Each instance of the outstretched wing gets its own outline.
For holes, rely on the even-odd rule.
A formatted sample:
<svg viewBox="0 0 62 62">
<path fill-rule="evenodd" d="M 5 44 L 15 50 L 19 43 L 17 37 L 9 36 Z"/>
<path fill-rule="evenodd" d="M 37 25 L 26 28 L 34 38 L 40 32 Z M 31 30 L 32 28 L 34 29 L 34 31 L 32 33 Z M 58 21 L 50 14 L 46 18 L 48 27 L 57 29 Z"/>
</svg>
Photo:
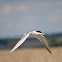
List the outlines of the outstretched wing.
<svg viewBox="0 0 62 62">
<path fill-rule="evenodd" d="M 28 38 L 29 34 L 30 33 L 24 35 L 24 37 L 23 35 L 21 39 L 15 46 L 10 52 L 10 53 L 14 51 L 16 49 Z"/>
<path fill-rule="evenodd" d="M 38 38 L 43 44 L 47 50 L 51 53 L 51 51 L 48 45 L 47 41 L 45 37 L 41 35 L 37 35 L 36 38 Z"/>
</svg>

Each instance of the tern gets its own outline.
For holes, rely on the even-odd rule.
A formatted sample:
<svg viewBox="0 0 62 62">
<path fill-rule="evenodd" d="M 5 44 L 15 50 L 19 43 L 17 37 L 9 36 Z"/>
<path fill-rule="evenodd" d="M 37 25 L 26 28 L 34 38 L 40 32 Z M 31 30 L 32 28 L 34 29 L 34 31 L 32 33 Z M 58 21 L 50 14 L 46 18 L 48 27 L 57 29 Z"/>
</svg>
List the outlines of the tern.
<svg viewBox="0 0 62 62">
<path fill-rule="evenodd" d="M 45 47 L 50 53 L 51 55 L 51 51 L 49 47 L 46 39 L 43 35 L 45 34 L 40 31 L 31 31 L 33 32 L 29 32 L 22 35 L 21 39 L 10 52 L 11 53 L 12 52 L 20 46 L 28 37 L 32 37 L 33 36 L 40 40 L 43 44 Z"/>
</svg>

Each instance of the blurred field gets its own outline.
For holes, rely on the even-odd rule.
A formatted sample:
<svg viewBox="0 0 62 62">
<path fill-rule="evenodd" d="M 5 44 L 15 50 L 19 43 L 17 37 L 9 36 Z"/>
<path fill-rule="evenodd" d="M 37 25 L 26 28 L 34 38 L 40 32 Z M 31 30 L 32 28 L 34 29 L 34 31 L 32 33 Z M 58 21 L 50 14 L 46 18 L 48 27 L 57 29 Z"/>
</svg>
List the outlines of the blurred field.
<svg viewBox="0 0 62 62">
<path fill-rule="evenodd" d="M 52 54 L 51 54 L 44 48 L 40 48 L 26 49 L 20 49 L 19 51 L 19 49 L 14 51 L 14 52 L 10 54 L 10 52 L 9 54 L 10 50 L 0 50 L 0 62 L 62 62 L 62 47 L 53 47 L 55 48 L 51 48 Z"/>
</svg>

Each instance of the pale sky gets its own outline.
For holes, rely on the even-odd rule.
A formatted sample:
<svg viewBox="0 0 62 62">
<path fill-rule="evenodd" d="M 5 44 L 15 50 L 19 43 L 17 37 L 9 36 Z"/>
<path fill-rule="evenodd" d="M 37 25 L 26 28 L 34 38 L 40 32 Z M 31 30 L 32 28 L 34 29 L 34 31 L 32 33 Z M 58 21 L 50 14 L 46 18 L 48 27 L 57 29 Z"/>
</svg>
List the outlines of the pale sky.
<svg viewBox="0 0 62 62">
<path fill-rule="evenodd" d="M 10 36 L 8 37 L 20 34 L 27 32 L 29 32 L 35 30 L 39 30 L 43 32 L 44 33 L 50 34 L 53 33 L 62 32 L 62 0 L 46 0 L 48 1 L 44 0 L 19 0 L 21 1 L 17 0 L 12 1 L 12 0 L 11 1 L 9 0 L 4 1 L 6 0 L 0 0 L 0 37 L 6 37 Z"/>
</svg>

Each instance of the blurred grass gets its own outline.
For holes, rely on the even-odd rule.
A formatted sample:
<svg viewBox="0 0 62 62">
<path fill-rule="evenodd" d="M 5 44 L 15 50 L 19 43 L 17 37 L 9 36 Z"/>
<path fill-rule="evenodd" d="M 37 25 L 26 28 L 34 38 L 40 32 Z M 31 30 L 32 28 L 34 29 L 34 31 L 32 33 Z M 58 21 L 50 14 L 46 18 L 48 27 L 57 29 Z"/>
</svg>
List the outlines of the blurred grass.
<svg viewBox="0 0 62 62">
<path fill-rule="evenodd" d="M 0 62 L 62 62 L 62 47 L 53 47 L 55 48 L 50 48 L 52 52 L 52 54 L 50 54 L 45 48 L 41 48 L 27 49 L 18 49 L 11 53 L 12 54 L 8 53 L 11 51 L 9 50 L 0 50 Z"/>
</svg>

